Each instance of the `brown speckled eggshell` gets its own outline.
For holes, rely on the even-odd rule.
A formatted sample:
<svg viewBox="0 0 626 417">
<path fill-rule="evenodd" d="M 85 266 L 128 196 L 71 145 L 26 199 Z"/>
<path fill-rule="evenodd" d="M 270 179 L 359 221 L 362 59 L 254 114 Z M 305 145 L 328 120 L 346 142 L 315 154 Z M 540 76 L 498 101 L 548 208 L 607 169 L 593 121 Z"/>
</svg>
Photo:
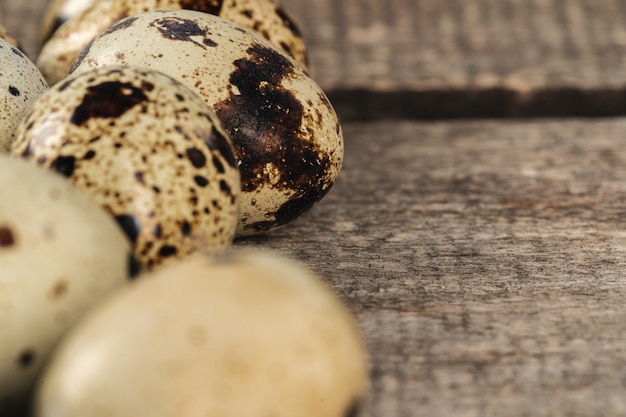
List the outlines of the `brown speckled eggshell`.
<svg viewBox="0 0 626 417">
<path fill-rule="evenodd" d="M 147 66 L 171 75 L 196 90 L 216 112 L 232 139 L 241 174 L 242 196 L 237 234 L 247 235 L 270 230 L 294 220 L 320 200 L 332 186 L 341 168 L 343 157 L 343 134 L 337 115 L 327 97 L 314 80 L 295 62 L 265 39 L 233 23 L 212 15 L 188 10 L 147 12 L 124 19 L 101 34 L 83 51 L 72 70 L 78 72 L 114 64 Z"/>
<path fill-rule="evenodd" d="M 2 62 L 2 69 L 0 73 L 0 121 L 2 125 L 0 129 L 0 154 L 7 154 L 14 138 L 15 132 L 20 122 L 26 115 L 33 104 L 42 94 L 48 90 L 48 84 L 34 63 L 20 50 L 4 39 L 0 39 L 0 62 Z"/>
<path fill-rule="evenodd" d="M 101 0 L 92 4 L 83 11 L 68 19 L 43 45 L 37 60 L 37 65 L 50 84 L 56 83 L 66 75 L 72 63 L 84 47 L 103 30 L 125 17 L 152 10 L 188 9 L 212 14 L 237 23 L 258 33 L 280 47 L 305 68 L 308 64 L 307 52 L 303 38 L 295 22 L 278 3 L 272 0 L 106 0 Z"/>
<path fill-rule="evenodd" d="M 240 181 L 231 143 L 212 111 L 200 97 L 184 85 L 161 73 L 147 69 L 114 66 L 81 73 L 56 85 L 36 102 L 32 111 L 19 127 L 11 152 L 61 173 L 79 187 L 89 192 L 122 226 L 132 243 L 137 257 L 148 270 L 168 259 L 185 256 L 198 248 L 209 251 L 218 251 L 230 246 L 235 232 Z"/>
</svg>

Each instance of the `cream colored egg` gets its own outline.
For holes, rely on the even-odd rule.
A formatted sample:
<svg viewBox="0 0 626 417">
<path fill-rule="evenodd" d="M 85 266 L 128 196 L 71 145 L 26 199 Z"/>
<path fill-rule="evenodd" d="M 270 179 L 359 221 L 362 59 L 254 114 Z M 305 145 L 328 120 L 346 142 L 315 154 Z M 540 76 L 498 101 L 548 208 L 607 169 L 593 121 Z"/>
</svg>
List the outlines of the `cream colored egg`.
<svg viewBox="0 0 626 417">
<path fill-rule="evenodd" d="M 117 293 L 96 308 L 66 339 L 45 374 L 36 399 L 34 417 L 102 417 L 106 416 L 127 417 L 143 416 L 160 417 L 344 417 L 352 414 L 367 390 L 367 358 L 358 330 L 349 312 L 319 278 L 300 264 L 269 252 L 242 252 L 216 262 L 200 256 L 160 270 Z"/>
<path fill-rule="evenodd" d="M 213 14 L 237 23 L 260 34 L 288 53 L 303 67 L 307 67 L 307 54 L 303 38 L 293 19 L 289 17 L 283 8 L 273 0 L 215 0 L 211 1 L 201 0 L 101 0 L 88 7 L 85 11 L 74 16 L 55 32 L 43 46 L 36 63 L 50 84 L 56 83 L 66 75 L 72 63 L 87 44 L 103 30 L 125 17 L 152 10 L 187 9 Z"/>
<path fill-rule="evenodd" d="M 0 122 L 3 126 L 0 130 L 0 154 L 7 154 L 14 138 L 17 127 L 35 101 L 48 89 L 48 85 L 40 72 L 31 60 L 20 50 L 4 39 L 0 39 L 0 62 L 2 62 L 2 69 L 0 73 Z"/>
<path fill-rule="evenodd" d="M 241 174 L 242 196 L 238 234 L 243 235 L 270 230 L 293 220 L 317 203 L 331 188 L 341 168 L 343 157 L 343 134 L 337 115 L 327 97 L 314 80 L 291 59 L 263 38 L 233 23 L 212 15 L 188 10 L 147 12 L 124 19 L 101 34 L 84 50 L 72 69 L 77 72 L 113 64 L 140 65 L 160 70 L 182 81 L 199 93 L 216 112 L 232 139 Z"/>
<path fill-rule="evenodd" d="M 41 22 L 39 37 L 40 47 L 45 43 L 60 26 L 73 17 L 81 13 L 89 7 L 96 3 L 99 0 L 50 0 L 45 9 Z"/>
<path fill-rule="evenodd" d="M 35 103 L 31 112 L 19 127 L 12 152 L 64 175 L 75 185 L 85 190 L 119 222 L 133 244 L 134 252 L 144 267 L 149 269 L 168 260 L 183 257 L 200 247 L 218 252 L 230 246 L 235 233 L 240 182 L 231 142 L 212 111 L 198 95 L 181 83 L 159 72 L 144 68 L 111 66 L 78 74 L 55 85 Z"/>
<path fill-rule="evenodd" d="M 130 256 L 130 246 L 126 238 L 114 221 L 84 193 L 60 176 L 28 162 L 3 155 L 0 159 L 0 271 L 0 415 L 20 415 L 16 409 L 23 406 L 43 364 L 53 348 L 68 329 L 90 307 L 103 296 L 124 283 L 137 272 Z"/>
</svg>

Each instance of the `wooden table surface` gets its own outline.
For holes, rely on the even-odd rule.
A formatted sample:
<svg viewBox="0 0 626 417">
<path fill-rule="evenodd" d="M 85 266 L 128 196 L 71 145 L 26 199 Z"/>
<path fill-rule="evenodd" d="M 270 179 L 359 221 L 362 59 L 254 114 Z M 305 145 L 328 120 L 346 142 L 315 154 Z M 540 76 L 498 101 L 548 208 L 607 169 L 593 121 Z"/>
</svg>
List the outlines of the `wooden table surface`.
<svg viewBox="0 0 626 417">
<path fill-rule="evenodd" d="M 346 161 L 338 182 L 322 202 L 294 223 L 267 235 L 236 242 L 241 246 L 264 246 L 299 259 L 323 275 L 356 314 L 371 356 L 371 391 L 359 414 L 368 417 L 421 416 L 626 416 L 626 117 L 626 2 L 612 0 L 282 0 L 286 9 L 299 22 L 310 48 L 312 72 L 336 106 L 345 128 Z M 45 0 L 3 1 L 4 21 L 31 57 L 37 54 L 34 36 Z"/>
</svg>

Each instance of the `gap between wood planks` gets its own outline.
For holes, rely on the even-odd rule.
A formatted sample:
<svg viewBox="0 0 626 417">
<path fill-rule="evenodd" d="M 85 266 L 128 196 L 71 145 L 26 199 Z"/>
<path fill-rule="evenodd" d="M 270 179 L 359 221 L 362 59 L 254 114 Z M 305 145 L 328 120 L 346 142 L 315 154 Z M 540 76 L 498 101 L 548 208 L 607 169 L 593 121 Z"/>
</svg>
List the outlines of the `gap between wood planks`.
<svg viewBox="0 0 626 417">
<path fill-rule="evenodd" d="M 527 92 L 502 87 L 483 89 L 440 89 L 379 91 L 362 88 L 352 89 L 332 89 L 326 93 L 343 122 L 361 122 L 383 120 L 427 120 L 450 119 L 508 118 L 548 118 L 561 117 L 565 118 L 610 117 L 626 116 L 626 88 L 584 89 L 577 87 L 548 87 Z"/>
</svg>

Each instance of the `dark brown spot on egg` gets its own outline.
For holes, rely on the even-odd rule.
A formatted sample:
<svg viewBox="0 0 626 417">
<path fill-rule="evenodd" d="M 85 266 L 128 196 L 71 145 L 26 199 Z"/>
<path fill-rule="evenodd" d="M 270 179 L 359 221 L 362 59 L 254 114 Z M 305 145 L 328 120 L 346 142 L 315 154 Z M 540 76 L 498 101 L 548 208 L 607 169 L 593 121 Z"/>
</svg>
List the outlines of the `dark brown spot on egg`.
<svg viewBox="0 0 626 417">
<path fill-rule="evenodd" d="M 135 106 L 147 100 L 147 97 L 141 88 L 136 87 L 130 83 L 125 83 L 117 81 L 107 81 L 99 84 L 88 87 L 80 105 L 76 107 L 70 119 L 71 123 L 79 126 L 94 118 L 109 118 L 114 119 L 119 117 Z"/>
<path fill-rule="evenodd" d="M 119 30 L 127 28 L 131 26 L 137 19 L 137 17 L 133 16 L 129 17 L 127 17 L 122 19 L 118 21 L 114 24 L 105 29 L 100 36 L 104 36 L 110 34 Z"/>
<path fill-rule="evenodd" d="M 96 155 L 96 152 L 93 150 L 89 150 L 84 154 L 82 159 L 85 160 L 89 160 L 93 159 Z"/>
<path fill-rule="evenodd" d="M 243 15 L 250 19 L 253 17 L 253 13 L 252 10 L 246 9 L 241 12 L 242 16 Z"/>
<path fill-rule="evenodd" d="M 204 48 L 204 43 L 200 43 L 191 38 L 194 37 L 202 37 L 206 39 L 207 32 L 202 28 L 194 20 L 175 17 L 163 17 L 165 18 L 157 19 L 149 25 L 149 26 L 156 27 L 163 37 L 170 40 L 189 42 Z"/>
<path fill-rule="evenodd" d="M 292 220 L 313 206 L 326 192 L 329 186 L 324 179 L 330 167 L 329 155 L 324 155 L 316 145 L 306 138 L 300 128 L 304 114 L 303 106 L 291 91 L 281 86 L 281 81 L 291 75 L 295 69 L 294 64 L 280 53 L 261 45 L 254 45 L 248 49 L 248 58 L 235 61 L 236 70 L 231 74 L 230 81 L 239 90 L 240 94 L 231 94 L 228 99 L 215 105 L 215 110 L 231 137 L 240 165 L 242 188 L 243 192 L 250 192 L 265 185 L 270 182 L 263 170 L 269 164 L 273 165 L 280 171 L 280 180 L 275 187 L 294 192 L 293 198 L 276 213 L 276 221 L 279 226 Z M 271 228 L 268 224 L 262 228 Z"/>
<path fill-rule="evenodd" d="M 294 56 L 295 54 L 290 45 L 287 43 L 283 41 L 281 41 L 280 43 L 279 41 L 279 46 L 284 50 L 291 56 Z"/>
<path fill-rule="evenodd" d="M 149 92 L 153 91 L 155 87 L 154 84 L 144 80 L 142 80 L 141 84 L 141 88 L 145 91 Z M 144 74 L 145 77 L 148 74 Z"/>
<path fill-rule="evenodd" d="M 69 71 L 68 69 L 68 74 L 72 74 L 80 65 L 89 52 L 94 42 L 97 38 L 93 38 L 95 39 L 90 40 L 80 52 L 70 67 Z"/>
<path fill-rule="evenodd" d="M 302 34 L 292 18 L 288 15 L 282 7 L 277 6 L 275 10 L 277 15 L 281 20 L 284 26 L 288 28 L 292 34 L 301 39 Z"/>
<path fill-rule="evenodd" d="M 129 253 L 128 256 L 128 275 L 129 279 L 133 279 L 137 277 L 141 272 L 141 264 L 137 258 L 131 253 Z"/>
<path fill-rule="evenodd" d="M 69 287 L 67 283 L 63 280 L 59 280 L 50 290 L 48 295 L 49 295 L 50 300 L 55 301 L 59 299 L 65 295 L 68 291 Z"/>
<path fill-rule="evenodd" d="M 161 224 L 157 224 L 154 228 L 152 233 L 155 238 L 158 239 L 162 237 L 162 232 L 163 232 Z"/>
<path fill-rule="evenodd" d="M 31 145 L 32 142 L 28 142 L 30 143 L 27 143 L 25 148 L 24 149 L 20 154 L 21 157 L 27 159 L 35 155 L 34 154 L 33 148 Z"/>
<path fill-rule="evenodd" d="M 182 9 L 186 9 L 204 12 L 209 13 L 215 15 L 219 15 L 221 11 L 223 4 L 223 0 L 203 0 L 205 1 L 197 0 L 180 0 L 179 4 Z"/>
<path fill-rule="evenodd" d="M 25 369 L 29 368 L 35 362 L 36 358 L 36 354 L 34 350 L 30 349 L 24 349 L 19 355 L 17 359 L 17 364 L 20 368 Z"/>
<path fill-rule="evenodd" d="M 205 166 L 206 164 L 206 158 L 203 152 L 196 148 L 189 148 L 186 152 L 187 157 L 195 168 L 201 168 Z"/>
<path fill-rule="evenodd" d="M 136 244 L 139 235 L 141 231 L 141 227 L 140 223 L 136 217 L 132 215 L 125 214 L 121 215 L 115 216 L 115 219 L 133 245 Z"/>
<path fill-rule="evenodd" d="M 170 257 L 176 255 L 178 251 L 176 247 L 171 245 L 165 245 L 161 246 L 158 252 L 159 256 L 162 257 Z"/>
<path fill-rule="evenodd" d="M 74 80 L 73 78 L 68 78 L 59 84 L 58 89 L 59 92 L 63 91 L 71 85 Z"/>
<path fill-rule="evenodd" d="M 138 182 L 143 185 L 145 185 L 144 175 L 143 172 L 136 172 L 134 176 L 137 181 Z"/>
<path fill-rule="evenodd" d="M 219 184 L 220 186 L 220 190 L 224 193 L 229 196 L 232 196 L 232 192 L 231 188 L 228 183 L 224 180 L 220 180 Z"/>
<path fill-rule="evenodd" d="M 12 230 L 12 229 L 7 226 L 0 226 L 0 248 L 5 248 L 14 246 L 16 242 L 14 234 Z"/>
<path fill-rule="evenodd" d="M 358 417 L 360 414 L 361 405 L 361 401 L 359 400 L 355 400 L 348 406 L 345 413 L 344 412 L 344 417 Z"/>
<path fill-rule="evenodd" d="M 53 170 L 66 177 L 71 177 L 75 169 L 76 162 L 76 158 L 73 156 L 66 156 L 60 155 L 51 163 L 50 168 Z"/>
<path fill-rule="evenodd" d="M 226 137 L 221 133 L 217 129 L 213 128 L 210 133 L 206 136 L 204 141 L 208 148 L 211 150 L 217 151 L 224 159 L 226 163 L 230 165 L 233 168 L 237 168 L 237 163 L 233 149 L 230 139 Z"/>
<path fill-rule="evenodd" d="M 224 166 L 219 158 L 215 155 L 213 155 L 212 161 L 213 159 L 213 164 L 219 174 L 223 174 L 225 173 L 225 169 Z"/>
<path fill-rule="evenodd" d="M 194 176 L 194 182 L 200 187 L 206 187 L 209 183 L 209 181 L 204 177 L 199 175 L 195 175 L 197 176 Z"/>
<path fill-rule="evenodd" d="M 25 55 L 18 49 L 14 47 L 11 48 L 11 49 L 14 54 L 22 58 L 25 58 Z"/>
<path fill-rule="evenodd" d="M 183 236 L 189 236 L 191 233 L 192 227 L 187 221 L 183 221 L 182 225 L 181 226 L 181 232 Z"/>
<path fill-rule="evenodd" d="M 18 97 L 21 95 L 20 90 L 13 86 L 9 86 L 8 89 L 9 93 L 14 96 L 17 97 Z"/>
<path fill-rule="evenodd" d="M 64 15 L 59 15 L 54 18 L 54 19 L 49 31 L 43 36 L 42 41 L 42 45 L 45 44 L 58 29 L 60 26 L 68 20 L 68 17 Z"/>
<path fill-rule="evenodd" d="M 203 44 L 210 47 L 216 47 L 219 45 L 216 42 L 211 39 L 206 38 L 203 40 Z"/>
</svg>

